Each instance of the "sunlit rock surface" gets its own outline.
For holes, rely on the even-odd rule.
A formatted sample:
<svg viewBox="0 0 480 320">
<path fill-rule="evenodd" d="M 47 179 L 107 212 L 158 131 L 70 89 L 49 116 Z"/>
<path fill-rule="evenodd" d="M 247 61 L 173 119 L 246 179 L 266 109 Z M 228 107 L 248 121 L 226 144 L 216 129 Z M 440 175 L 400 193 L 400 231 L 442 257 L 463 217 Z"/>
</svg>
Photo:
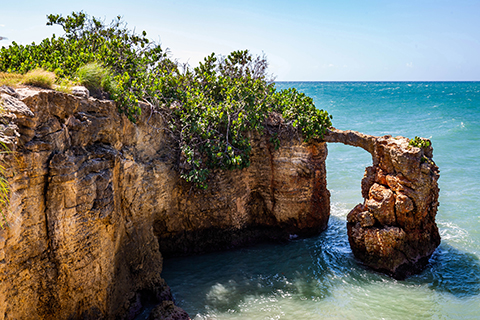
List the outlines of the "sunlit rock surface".
<svg viewBox="0 0 480 320">
<path fill-rule="evenodd" d="M 184 254 L 229 248 L 267 239 L 285 239 L 316 234 L 326 228 L 329 215 L 329 194 L 326 188 L 325 160 L 327 153 L 324 141 L 304 145 L 296 135 L 280 134 L 281 147 L 276 151 L 268 136 L 252 136 L 251 166 L 245 170 L 220 172 L 209 182 L 209 190 L 200 191 L 181 180 L 175 168 L 178 164 L 179 153 L 170 137 L 165 134 L 161 117 L 143 105 L 141 118 L 135 125 L 120 115 L 112 102 L 90 98 L 79 89 L 77 96 L 52 91 L 27 88 L 12 89 L 4 88 L 1 92 L 6 111 L 0 133 L 0 138 L 14 153 L 2 154 L 11 187 L 10 207 L 5 211 L 9 227 L 0 231 L 0 319 L 132 319 L 148 305 L 158 304 L 152 317 L 183 319 L 189 317 L 173 305 L 169 288 L 160 276 L 162 269 L 162 255 Z M 274 133 L 280 124 L 271 120 L 266 126 Z"/>
<path fill-rule="evenodd" d="M 438 185 L 439 171 L 432 159 L 433 151 L 432 146 L 421 148 L 410 146 L 409 140 L 403 137 L 393 137 L 389 136 L 379 137 L 366 135 L 356 132 L 331 129 L 325 137 L 325 141 L 338 142 L 363 148 L 372 154 L 373 165 L 367 168 L 362 183 L 362 194 L 365 199 L 364 203 L 358 205 L 348 214 L 347 221 L 349 241 L 354 255 L 366 265 L 400 279 L 420 271 L 426 266 L 431 255 L 440 243 L 440 237 L 435 220 L 438 204 Z"/>
</svg>

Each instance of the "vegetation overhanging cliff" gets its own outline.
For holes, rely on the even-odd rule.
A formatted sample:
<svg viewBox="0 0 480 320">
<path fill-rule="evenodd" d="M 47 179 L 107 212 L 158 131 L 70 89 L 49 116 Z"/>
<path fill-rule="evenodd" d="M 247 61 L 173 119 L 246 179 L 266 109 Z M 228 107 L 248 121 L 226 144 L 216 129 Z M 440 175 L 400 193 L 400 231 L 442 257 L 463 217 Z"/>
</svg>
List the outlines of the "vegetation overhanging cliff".
<svg viewBox="0 0 480 320">
<path fill-rule="evenodd" d="M 321 137 L 331 123 L 328 113 L 315 107 L 312 99 L 293 89 L 277 91 L 267 72 L 268 63 L 265 57 L 254 57 L 247 51 L 236 51 L 225 57 L 212 54 L 195 68 L 179 64 L 170 58 L 160 46 L 146 38 L 146 31 L 139 35 L 128 29 L 120 17 L 108 24 L 83 12 L 73 13 L 69 16 L 49 15 L 47 25 L 61 25 L 65 32 L 64 36 L 44 39 L 41 43 L 23 46 L 15 43 L 0 50 L 0 71 L 25 73 L 40 67 L 53 72 L 59 77 L 59 84 L 78 81 L 87 86 L 91 92 L 107 91 L 122 112 L 135 122 L 141 114 L 140 102 L 145 102 L 151 106 L 150 112 L 159 113 L 169 124 L 162 130 L 168 130 L 175 139 L 181 153 L 179 169 L 183 178 L 201 188 L 206 188 L 209 175 L 214 169 L 241 169 L 249 166 L 251 146 L 247 132 L 264 130 L 263 123 L 271 112 L 279 113 L 287 124 L 297 128 L 305 140 Z M 271 138 L 278 143 L 277 137 Z"/>
<path fill-rule="evenodd" d="M 273 114 L 265 122 L 267 134 L 249 133 L 252 143 L 251 164 L 248 168 L 232 171 L 217 170 L 209 181 L 209 189 L 198 189 L 182 179 L 177 169 L 178 145 L 161 129 L 166 123 L 159 114 L 144 113 L 135 124 L 117 112 L 115 104 L 111 101 L 75 96 L 50 90 L 22 88 L 3 90 L 2 97 L 7 96 L 13 103 L 5 110 L 12 115 L 8 133 L 12 153 L 4 155 L 9 168 L 7 177 L 11 185 L 11 201 L 7 215 L 9 227 L 0 231 L 0 317 L 23 319 L 34 318 L 56 319 L 79 318 L 133 318 L 146 304 L 172 300 L 168 288 L 160 277 L 163 255 L 202 252 L 238 246 L 267 239 L 288 239 L 292 235 L 307 236 L 316 234 L 327 227 L 329 213 L 329 194 L 327 189 L 325 168 L 326 146 L 324 142 L 312 141 L 307 144 L 294 131 L 276 136 L 282 141 L 277 149 L 270 138 L 285 129 L 280 116 Z M 142 108 L 147 112 L 150 106 L 143 104 Z"/>
<path fill-rule="evenodd" d="M 440 241 L 435 221 L 438 198 L 438 170 L 432 159 L 432 149 L 428 140 L 370 136 L 331 128 L 330 116 L 325 111 L 316 109 L 311 99 L 293 89 L 277 92 L 268 78 L 265 57 L 253 57 L 246 51 L 236 51 L 226 57 L 209 56 L 196 69 L 182 68 L 171 60 L 158 46 L 124 28 L 120 18 L 108 25 L 81 12 L 68 17 L 49 15 L 49 24 L 60 24 L 66 32 L 64 37 L 45 39 L 40 45 L 22 46 L 15 44 L 0 51 L 0 71 L 25 72 L 41 67 L 52 71 L 45 81 L 56 81 L 75 95 L 43 89 L 0 87 L 4 108 L 0 142 L 13 152 L 0 154 L 6 166 L 4 174 L 11 187 L 10 203 L 5 203 L 8 228 L 0 231 L 0 318 L 90 319 L 132 319 L 148 304 L 160 304 L 151 316 L 189 318 L 184 312 L 173 305 L 168 287 L 160 276 L 163 255 L 194 253 L 233 247 L 266 239 L 287 239 L 293 235 L 308 236 L 326 229 L 329 213 L 329 193 L 326 187 L 325 159 L 327 154 L 326 142 L 339 142 L 362 147 L 373 155 L 373 166 L 368 168 L 361 185 L 365 203 L 354 208 L 348 216 L 348 235 L 353 252 L 364 264 L 400 278 L 422 269 Z M 87 88 L 68 88 L 71 82 L 82 82 L 98 99 L 90 98 Z M 102 98 L 113 97 L 116 103 Z"/>
</svg>

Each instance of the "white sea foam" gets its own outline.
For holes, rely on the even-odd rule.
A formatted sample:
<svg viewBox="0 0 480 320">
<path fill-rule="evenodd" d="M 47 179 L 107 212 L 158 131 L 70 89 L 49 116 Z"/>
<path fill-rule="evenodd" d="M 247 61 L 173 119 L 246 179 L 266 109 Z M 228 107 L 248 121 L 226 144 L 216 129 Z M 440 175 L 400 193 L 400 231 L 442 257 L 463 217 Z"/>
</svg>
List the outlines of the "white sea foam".
<svg viewBox="0 0 480 320">
<path fill-rule="evenodd" d="M 460 227 L 451 221 L 437 221 L 437 225 L 439 226 L 440 235 L 442 239 L 442 240 L 446 240 L 454 242 L 464 242 L 469 236 L 469 232 L 464 229 Z"/>
<path fill-rule="evenodd" d="M 331 205 L 331 216 L 334 216 L 338 218 L 346 219 L 346 217 L 353 207 L 352 208 L 348 207 L 346 203 L 340 202 L 332 202 Z"/>
<path fill-rule="evenodd" d="M 222 285 L 224 284 L 217 283 L 211 287 L 210 291 L 207 293 L 206 297 L 209 302 L 215 305 L 219 304 L 221 305 L 228 304 L 232 298 L 236 293 L 235 282 L 231 280 L 227 285 Z"/>
</svg>

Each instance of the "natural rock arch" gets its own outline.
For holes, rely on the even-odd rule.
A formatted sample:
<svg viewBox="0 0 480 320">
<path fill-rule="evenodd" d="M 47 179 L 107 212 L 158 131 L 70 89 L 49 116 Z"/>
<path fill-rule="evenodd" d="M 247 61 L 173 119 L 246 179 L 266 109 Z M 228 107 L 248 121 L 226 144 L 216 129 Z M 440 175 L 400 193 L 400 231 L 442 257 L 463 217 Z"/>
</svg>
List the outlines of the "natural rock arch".
<svg viewBox="0 0 480 320">
<path fill-rule="evenodd" d="M 389 274 L 396 278 L 402 279 L 423 269 L 431 256 L 440 243 L 440 236 L 435 221 L 438 204 L 438 185 L 439 171 L 432 159 L 433 150 L 432 146 L 421 148 L 410 146 L 408 138 L 387 136 L 379 137 L 368 135 L 353 131 L 343 131 L 331 128 L 326 134 L 324 140 L 363 148 L 372 155 L 373 165 L 366 168 L 362 184 L 362 195 L 365 200 L 363 204 L 358 204 L 347 216 L 348 239 L 354 255 L 366 265 L 372 268 Z"/>
<path fill-rule="evenodd" d="M 438 169 L 432 161 L 432 148 L 410 147 L 406 138 L 374 137 L 351 131 L 329 130 L 323 140 L 304 142 L 300 135 L 278 135 L 282 140 L 279 149 L 273 147 L 268 135 L 252 134 L 251 166 L 242 170 L 217 172 L 208 190 L 193 191 L 174 169 L 176 163 L 168 137 L 160 127 L 165 125 L 159 115 L 153 115 L 149 126 L 150 108 L 144 104 L 141 118 L 135 125 L 118 113 L 115 103 L 47 90 L 0 87 L 7 124 L 0 126 L 0 140 L 16 152 L 0 155 L 10 167 L 7 171 L 11 195 L 7 215 L 9 227 L 0 231 L 0 319 L 84 319 L 89 318 L 122 319 L 138 313 L 145 301 L 153 297 L 163 308 L 172 307 L 170 290 L 161 276 L 163 256 L 169 253 L 193 253 L 238 246 L 267 238 L 288 239 L 293 235 L 306 236 L 316 235 L 328 226 L 330 198 L 326 183 L 326 142 L 338 142 L 361 147 L 372 154 L 373 166 L 367 168 L 362 184 L 363 204 L 356 206 L 348 216 L 348 234 L 353 253 L 368 266 L 401 278 L 422 268 L 440 241 L 435 221 L 438 203 Z M 268 133 L 281 125 L 280 120 L 266 124 Z"/>
</svg>

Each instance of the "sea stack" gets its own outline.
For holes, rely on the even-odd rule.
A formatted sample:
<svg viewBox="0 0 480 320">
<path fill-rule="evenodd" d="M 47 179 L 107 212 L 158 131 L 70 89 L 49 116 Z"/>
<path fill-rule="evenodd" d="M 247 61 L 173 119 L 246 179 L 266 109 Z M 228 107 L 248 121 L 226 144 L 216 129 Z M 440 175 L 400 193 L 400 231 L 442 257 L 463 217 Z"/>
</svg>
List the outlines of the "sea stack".
<svg viewBox="0 0 480 320">
<path fill-rule="evenodd" d="M 348 214 L 347 223 L 349 241 L 355 257 L 367 266 L 400 279 L 420 271 L 426 266 L 430 257 L 440 243 L 440 236 L 435 221 L 438 205 L 438 185 L 439 171 L 432 159 L 433 151 L 430 141 L 424 140 L 424 146 L 418 147 L 411 145 L 408 138 L 387 136 L 378 137 L 361 134 L 357 132 L 331 129 L 324 139 L 329 142 L 338 142 L 363 148 L 372 154 L 373 166 L 367 167 L 362 182 L 362 195 L 365 200 L 363 204 L 359 204 Z"/>
</svg>

